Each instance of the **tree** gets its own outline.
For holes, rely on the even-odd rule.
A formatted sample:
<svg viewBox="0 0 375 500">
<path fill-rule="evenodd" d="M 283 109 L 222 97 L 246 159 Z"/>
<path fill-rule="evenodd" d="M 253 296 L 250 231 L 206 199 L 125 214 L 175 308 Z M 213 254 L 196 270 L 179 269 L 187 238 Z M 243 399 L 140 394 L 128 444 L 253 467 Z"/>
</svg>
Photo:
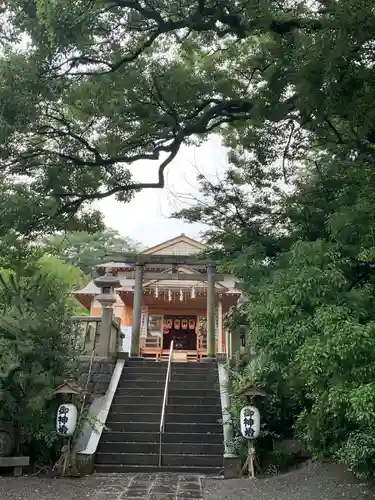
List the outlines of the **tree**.
<svg viewBox="0 0 375 500">
<path fill-rule="evenodd" d="M 10 270 L 2 270 L 0 274 L 0 396 L 1 403 L 0 418 L 12 424 L 16 429 L 18 451 L 31 456 L 33 460 L 51 460 L 59 443 L 55 430 L 55 422 L 58 400 L 54 395 L 54 390 L 63 380 L 73 375 L 76 348 L 70 318 L 74 311 L 73 304 L 68 295 L 71 287 L 71 266 L 61 263 L 67 273 L 63 276 L 56 266 L 57 261 L 45 256 L 43 259 L 29 259 L 28 265 L 20 274 Z"/>
<path fill-rule="evenodd" d="M 372 162 L 359 165 L 354 161 L 349 169 L 347 163 L 330 152 L 326 151 L 299 172 L 293 192 L 287 195 L 276 188 L 271 190 L 268 178 L 261 184 L 251 177 L 252 169 L 244 163 L 232 168 L 233 172 L 222 181 L 212 183 L 201 177 L 202 197 L 194 205 L 174 215 L 190 222 L 200 220 L 207 224 L 206 241 L 213 246 L 213 253 L 222 265 L 243 280 L 246 301 L 229 319 L 228 328 L 234 328 L 241 324 L 247 324 L 250 345 L 257 354 L 244 362 L 232 380 L 236 388 L 251 383 L 264 388 L 269 395 L 262 409 L 263 420 L 271 434 L 288 436 L 295 432 L 317 456 L 335 456 L 343 461 L 361 477 L 373 476 L 375 459 L 374 448 L 375 430 L 372 422 L 375 409 L 374 365 L 375 319 L 374 300 L 375 296 L 374 221 L 372 202 L 375 183 Z M 237 401 L 232 410 L 237 419 L 237 408 Z"/>
<path fill-rule="evenodd" d="M 0 177 L 0 267 L 22 267 L 26 265 L 28 258 L 34 254 L 36 249 L 32 242 L 42 237 L 63 230 L 87 230 L 94 231 L 102 228 L 102 214 L 94 210 L 90 210 L 76 214 L 57 213 L 55 203 L 50 199 L 46 199 L 43 193 L 34 191 L 29 183 L 18 180 L 12 181 Z"/>
<path fill-rule="evenodd" d="M 1 110 L 0 153 L 2 172 L 9 182 L 22 177 L 31 193 L 39 193 L 41 205 L 51 217 L 69 219 L 93 200 L 112 195 L 127 202 L 137 189 L 164 187 L 164 169 L 177 155 L 182 144 L 202 140 L 213 131 L 220 132 L 231 151 L 232 170 L 219 186 L 202 185 L 206 204 L 183 214 L 190 221 L 202 217 L 213 226 L 207 235 L 224 264 L 244 280 L 249 299 L 246 307 L 251 340 L 259 353 L 258 370 L 251 375 L 270 387 L 278 398 L 285 386 L 294 388 L 301 406 L 292 413 L 303 436 L 317 452 L 346 455 L 348 462 L 360 472 L 372 471 L 374 432 L 372 425 L 374 390 L 372 385 L 374 252 L 372 196 L 374 189 L 374 53 L 375 19 L 372 4 L 364 0 L 326 0 L 286 2 L 250 2 L 246 0 L 174 0 L 113 0 L 105 2 L 37 0 L 36 4 L 13 0 L 2 3 L 4 21 L 0 34 L 4 48 L 0 70 L 0 94 L 5 104 Z M 131 177 L 129 166 L 146 158 L 159 161 L 159 177 L 140 184 Z M 297 175 L 295 194 L 287 197 L 272 187 L 282 178 L 288 180 Z M 25 51 L 15 44 L 27 38 L 29 45 Z M 247 191 L 251 189 L 258 199 L 254 201 Z"/>
<path fill-rule="evenodd" d="M 1 148 L 2 170 L 8 176 L 26 175 L 32 190 L 42 194 L 54 205 L 51 214 L 72 214 L 93 200 L 113 195 L 126 202 L 137 189 L 163 187 L 165 167 L 176 157 L 182 144 L 202 139 L 214 130 L 222 133 L 238 162 L 246 160 L 254 170 L 262 171 L 276 159 L 282 157 L 284 174 L 288 175 L 292 159 L 304 160 L 323 148 L 344 148 L 347 163 L 356 162 L 360 165 L 372 160 L 374 155 L 373 62 L 374 15 L 372 5 L 364 0 L 341 2 L 326 0 L 292 2 L 286 5 L 275 2 L 250 2 L 246 0 L 182 1 L 156 0 L 151 3 L 140 0 L 56 2 L 42 0 L 26 5 L 23 0 L 3 1 L 3 17 L 9 21 L 3 24 L 2 42 L 5 49 L 0 72 L 0 93 L 7 105 L 2 108 Z M 143 159 L 159 160 L 159 177 L 140 184 L 132 179 L 128 166 Z M 15 44 L 23 38 L 29 39 L 28 50 L 15 49 Z"/>
<path fill-rule="evenodd" d="M 108 228 L 100 232 L 90 233 L 82 231 L 70 232 L 60 235 L 56 235 L 48 240 L 48 244 L 52 251 L 56 252 L 60 259 L 78 268 L 87 276 L 95 276 L 95 266 L 107 260 L 109 254 L 117 252 L 125 252 L 140 251 L 141 245 L 130 238 L 123 237 L 116 231 Z"/>
<path fill-rule="evenodd" d="M 70 294 L 74 290 L 82 289 L 88 283 L 88 278 L 80 268 L 66 262 L 64 260 L 53 255 L 43 254 L 41 258 L 36 262 L 41 273 L 54 279 L 58 280 L 61 285 L 65 288 L 66 297 L 64 297 L 71 309 L 73 315 L 81 316 L 89 314 L 88 313 L 87 309 L 80 305 L 76 299 Z"/>
</svg>

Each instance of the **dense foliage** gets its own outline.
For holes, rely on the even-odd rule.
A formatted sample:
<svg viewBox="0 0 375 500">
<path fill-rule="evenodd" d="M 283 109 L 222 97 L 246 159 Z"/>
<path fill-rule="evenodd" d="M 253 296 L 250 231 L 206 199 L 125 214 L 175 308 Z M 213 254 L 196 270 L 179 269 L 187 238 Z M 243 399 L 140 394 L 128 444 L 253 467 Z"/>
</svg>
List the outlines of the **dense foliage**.
<svg viewBox="0 0 375 500">
<path fill-rule="evenodd" d="M 70 318 L 74 310 L 73 304 L 68 295 L 71 285 L 68 266 L 64 263 L 66 274 L 55 272 L 56 263 L 45 257 L 41 259 L 29 260 L 26 268 L 21 275 L 10 270 L 2 270 L 0 276 L 0 379 L 1 385 L 0 398 L 1 402 L 0 419 L 10 423 L 15 427 L 18 451 L 30 455 L 33 460 L 44 461 L 52 460 L 59 446 L 59 440 L 55 432 L 55 418 L 58 399 L 52 392 L 64 378 L 72 377 L 77 346 L 71 327 Z"/>
<path fill-rule="evenodd" d="M 54 252 L 61 260 L 78 268 L 87 276 L 96 276 L 95 266 L 104 262 L 108 262 L 112 255 L 123 252 L 135 252 L 141 250 L 141 245 L 130 238 L 123 237 L 117 232 L 108 228 L 100 231 L 90 233 L 83 231 L 66 232 L 49 238 L 45 242 L 49 251 Z"/>
<path fill-rule="evenodd" d="M 163 187 L 165 168 L 177 155 L 182 144 L 203 139 L 212 131 L 220 132 L 230 149 L 231 169 L 218 185 L 201 178 L 203 202 L 179 215 L 190 221 L 204 221 L 210 226 L 206 236 L 223 265 L 243 279 L 248 298 L 245 307 L 250 342 L 258 355 L 245 367 L 245 376 L 265 386 L 272 394 L 272 408 L 279 418 L 268 424 L 295 431 L 319 454 L 333 454 L 342 458 L 359 473 L 373 475 L 375 431 L 372 418 L 375 412 L 375 389 L 373 385 L 374 258 L 375 254 L 373 205 L 375 156 L 374 97 L 375 17 L 372 3 L 367 0 L 291 0 L 286 2 L 237 0 L 113 0 L 93 1 L 9 0 L 0 2 L 2 20 L 0 34 L 3 49 L 0 70 L 0 147 L 1 175 L 6 178 L 5 190 L 23 190 L 21 200 L 30 198 L 33 208 L 24 224 L 43 229 L 43 221 L 51 219 L 58 228 L 65 223 L 98 223 L 97 215 L 83 211 L 91 201 L 112 195 L 127 202 L 138 188 Z M 141 184 L 133 180 L 128 166 L 148 158 L 159 162 L 158 178 Z M 292 183 L 292 194 L 282 192 L 281 181 Z M 13 211 L 3 212 L 9 228 Z"/>
<path fill-rule="evenodd" d="M 375 188 L 374 165 L 348 168 L 339 161 L 326 155 L 318 169 L 313 163 L 301 174 L 292 193 L 282 195 L 280 190 L 258 185 L 256 194 L 244 179 L 248 171 L 246 165 L 230 172 L 222 183 L 215 185 L 201 177 L 203 201 L 176 215 L 190 221 L 201 220 L 207 224 L 206 240 L 211 243 L 215 257 L 221 259 L 222 265 L 242 279 L 247 299 L 241 313 L 232 315 L 230 328 L 235 328 L 240 323 L 248 325 L 249 344 L 256 354 L 233 377 L 234 388 L 238 388 L 248 380 L 263 387 L 271 394 L 263 406 L 267 433 L 277 436 L 298 435 L 317 456 L 337 456 L 361 475 L 373 475 L 375 462 L 373 417 L 375 410 L 374 368 L 375 364 L 375 272 L 373 194 Z"/>
<path fill-rule="evenodd" d="M 374 54 L 373 45 L 375 31 L 373 7 L 367 0 L 291 0 L 287 2 L 234 0 L 122 0 L 94 1 L 8 0 L 0 3 L 2 15 L 0 41 L 3 47 L 0 75 L 1 115 L 1 167 L 8 180 L 26 176 L 28 189 L 40 196 L 38 210 L 51 216 L 65 214 L 67 219 L 92 200 L 112 195 L 123 201 L 129 200 L 138 187 L 163 187 L 165 167 L 176 157 L 182 144 L 204 137 L 213 130 L 220 130 L 233 150 L 236 161 L 242 161 L 244 152 L 251 152 L 251 171 L 263 174 L 265 165 L 282 156 L 285 174 L 289 173 L 292 159 L 304 160 L 316 148 L 336 147 L 339 156 L 343 148 L 352 155 L 345 160 L 364 163 L 373 153 L 374 138 L 373 75 Z M 160 161 L 159 176 L 141 184 L 132 179 L 128 165 L 147 159 Z"/>
</svg>

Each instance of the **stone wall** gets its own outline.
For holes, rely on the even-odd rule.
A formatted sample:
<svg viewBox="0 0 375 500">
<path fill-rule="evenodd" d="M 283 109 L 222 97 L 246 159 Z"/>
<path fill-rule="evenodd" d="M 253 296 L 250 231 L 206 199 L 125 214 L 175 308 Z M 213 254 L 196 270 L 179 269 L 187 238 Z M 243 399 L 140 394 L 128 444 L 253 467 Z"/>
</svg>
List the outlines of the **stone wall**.
<svg viewBox="0 0 375 500">
<path fill-rule="evenodd" d="M 115 365 L 115 360 L 105 357 L 94 357 L 93 359 L 90 378 L 87 389 L 90 395 L 103 395 L 106 393 Z M 79 362 L 79 384 L 82 388 L 86 387 L 87 379 L 91 360 L 91 356 L 81 356 Z"/>
</svg>

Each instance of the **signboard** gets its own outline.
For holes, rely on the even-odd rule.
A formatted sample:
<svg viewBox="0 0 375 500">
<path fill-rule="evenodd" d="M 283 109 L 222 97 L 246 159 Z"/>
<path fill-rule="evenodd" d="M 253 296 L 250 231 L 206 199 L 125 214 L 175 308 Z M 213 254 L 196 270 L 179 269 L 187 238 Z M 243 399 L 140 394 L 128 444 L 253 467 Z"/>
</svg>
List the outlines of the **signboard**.
<svg viewBox="0 0 375 500">
<path fill-rule="evenodd" d="M 215 335 L 216 339 L 218 339 L 219 333 L 219 307 L 218 304 L 215 308 Z"/>
<path fill-rule="evenodd" d="M 259 411 L 256 407 L 252 406 L 243 407 L 240 413 L 240 422 L 241 432 L 244 437 L 248 439 L 255 439 L 259 436 L 260 428 L 260 415 Z"/>
<path fill-rule="evenodd" d="M 145 306 L 141 308 L 141 316 L 140 333 L 140 337 L 147 337 L 148 323 L 148 308 L 149 307 Z"/>
<path fill-rule="evenodd" d="M 131 326 L 122 326 L 121 328 L 121 332 L 124 336 L 123 340 L 122 345 L 123 352 L 127 352 L 130 353 L 131 349 L 132 328 Z"/>
</svg>

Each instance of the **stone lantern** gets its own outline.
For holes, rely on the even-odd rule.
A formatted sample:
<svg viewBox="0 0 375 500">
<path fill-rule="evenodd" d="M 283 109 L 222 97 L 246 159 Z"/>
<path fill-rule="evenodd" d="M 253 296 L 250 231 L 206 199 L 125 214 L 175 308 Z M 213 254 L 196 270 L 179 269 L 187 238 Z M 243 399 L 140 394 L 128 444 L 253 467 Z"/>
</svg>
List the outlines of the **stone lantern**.
<svg viewBox="0 0 375 500">
<path fill-rule="evenodd" d="M 95 347 L 95 351 L 98 356 L 107 357 L 111 354 L 116 354 L 114 353 L 110 353 L 110 345 L 117 345 L 117 341 L 112 344 L 111 341 L 111 337 L 113 313 L 113 306 L 117 300 L 117 294 L 113 291 L 121 285 L 120 281 L 115 277 L 111 268 L 107 268 L 105 275 L 97 277 L 94 281 L 95 285 L 102 290 L 100 294 L 96 296 L 96 300 L 102 305 L 102 317 L 100 327 L 100 333 L 98 345 Z"/>
</svg>

